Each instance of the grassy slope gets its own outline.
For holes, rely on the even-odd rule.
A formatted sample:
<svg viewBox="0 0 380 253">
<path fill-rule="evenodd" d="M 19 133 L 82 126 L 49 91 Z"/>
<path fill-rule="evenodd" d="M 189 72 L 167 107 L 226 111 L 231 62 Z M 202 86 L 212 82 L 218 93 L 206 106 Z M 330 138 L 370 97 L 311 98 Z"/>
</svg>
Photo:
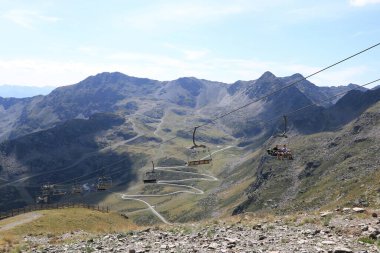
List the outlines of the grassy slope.
<svg viewBox="0 0 380 253">
<path fill-rule="evenodd" d="M 60 236 L 66 233 L 73 233 L 79 231 L 81 231 L 83 235 L 90 234 L 96 234 L 114 232 L 120 232 L 132 230 L 138 228 L 135 224 L 116 213 L 103 213 L 96 211 L 80 208 L 73 208 L 71 209 L 64 209 L 40 211 L 36 212 L 43 215 L 40 218 L 25 224 L 17 226 L 9 230 L 0 232 L 0 250 L 9 247 L 15 247 L 18 245 L 23 244 L 22 239 L 25 235 L 33 236 L 47 236 L 53 244 L 62 240 L 59 236 Z M 0 226 L 3 226 L 19 219 L 18 216 L 0 221 Z"/>
<path fill-rule="evenodd" d="M 342 129 L 336 132 L 327 132 L 306 136 L 291 136 L 287 141 L 295 153 L 295 161 L 279 161 L 275 159 L 267 159 L 262 168 L 263 173 L 269 175 L 255 192 L 245 188 L 255 199 L 250 201 L 245 196 L 242 200 L 247 202 L 247 211 L 256 211 L 260 209 L 274 210 L 278 212 L 322 208 L 330 208 L 338 206 L 351 206 L 360 200 L 364 203 L 368 201 L 371 206 L 379 206 L 379 188 L 378 184 L 380 177 L 379 165 L 380 141 L 380 102 L 365 112 L 359 119 L 352 122 Z M 261 157 L 265 157 L 265 146 L 251 161 L 238 167 L 235 171 L 240 171 L 241 176 L 246 175 L 248 167 L 256 173 L 258 168 L 258 162 Z M 270 141 L 267 146 L 273 146 L 274 142 Z M 258 179 L 253 176 L 253 181 Z M 227 192 L 234 191 L 230 188 Z"/>
<path fill-rule="evenodd" d="M 222 183 L 220 182 L 204 182 L 195 180 L 184 183 L 206 191 L 205 195 L 180 194 L 173 196 L 153 198 L 143 198 L 151 204 L 170 221 L 183 221 L 195 219 L 199 219 L 201 214 L 204 216 L 211 216 L 212 210 L 205 212 L 204 207 L 197 202 L 203 199 Z M 139 145 L 129 146 L 124 147 L 130 152 L 145 152 L 152 160 L 156 161 L 165 157 L 172 157 L 186 161 L 186 156 L 184 153 L 185 149 L 193 144 L 190 139 L 177 138 L 171 142 L 149 150 Z M 139 180 L 136 181 L 127 188 L 120 187 L 112 190 L 116 192 L 127 192 L 128 194 L 155 193 L 159 194 L 181 190 L 189 190 L 182 187 L 146 186 L 141 183 L 142 177 L 144 171 L 152 169 L 148 158 L 146 164 L 143 168 L 139 169 Z M 159 132 L 164 140 L 174 137 L 177 129 L 183 129 L 189 126 L 192 126 L 197 123 L 196 116 L 180 116 L 167 110 L 165 116 L 165 120 L 161 125 L 161 129 L 170 128 L 172 131 L 168 133 Z M 194 171 L 217 176 L 233 160 L 235 156 L 240 155 L 239 149 L 230 149 L 214 155 L 214 162 L 212 167 L 199 167 Z M 118 195 L 112 195 L 102 200 L 102 204 L 111 205 L 113 209 L 127 212 L 147 207 L 136 201 L 123 201 Z M 224 132 L 215 127 L 209 127 L 199 130 L 199 135 L 205 135 L 219 138 L 228 137 Z M 170 180 L 188 178 L 188 175 L 177 173 L 161 173 L 162 177 L 159 180 Z M 229 144 L 234 145 L 234 143 L 226 143 L 221 145 L 211 144 L 207 144 L 213 152 Z M 132 218 L 140 219 L 141 213 L 135 212 L 130 214 Z M 156 127 L 159 124 L 149 124 Z M 121 153 L 123 146 L 119 147 Z M 193 178 L 199 176 L 189 176 Z M 146 145 L 146 142 L 140 145 Z M 138 125 L 143 129 L 142 125 Z"/>
<path fill-rule="evenodd" d="M 337 205 L 350 205 L 352 201 L 362 198 L 371 199 L 370 204 L 377 204 L 377 193 L 375 187 L 379 176 L 376 169 L 376 162 L 372 154 L 379 151 L 372 148 L 364 149 L 363 148 L 376 146 L 378 139 L 377 129 L 372 124 L 379 124 L 377 121 L 367 125 L 366 121 L 379 111 L 380 104 L 378 104 L 367 111 L 358 122 L 353 122 L 338 132 L 327 132 L 306 136 L 292 136 L 286 140 L 280 140 L 280 144 L 288 143 L 295 152 L 295 161 L 279 161 L 269 158 L 264 163 L 262 173 L 269 175 L 269 179 L 264 182 L 255 193 L 257 200 L 249 206 L 248 211 L 266 210 L 275 209 L 279 212 L 322 207 L 326 208 Z M 256 180 L 255 176 L 261 159 L 265 156 L 265 149 L 274 145 L 274 140 L 269 140 L 261 149 L 253 153 L 246 153 L 240 149 L 234 148 L 215 155 L 212 168 L 197 170 L 202 173 L 209 173 L 218 177 L 221 181 L 215 182 L 189 182 L 189 184 L 205 191 L 205 195 L 179 194 L 175 196 L 152 198 L 144 198 L 170 221 L 187 221 L 213 217 L 217 215 L 230 215 L 235 207 L 246 200 L 248 195 L 244 192 Z M 110 195 L 102 200 L 102 204 L 107 204 L 120 211 L 132 212 L 130 216 L 146 225 L 156 221 L 155 217 L 150 217 L 149 211 L 143 211 L 146 207 L 140 203 L 132 201 L 122 201 L 117 195 Z M 185 158 L 181 152 L 192 141 L 179 138 L 156 149 L 149 150 L 150 156 L 156 159 L 167 157 Z M 170 187 L 146 187 L 138 180 L 128 188 L 119 188 L 114 190 L 120 192 L 137 193 L 168 192 L 182 189 Z M 180 128 L 184 126 L 178 115 L 169 114 L 162 125 Z M 212 136 L 223 136 L 222 132 L 215 128 L 211 128 L 203 133 Z M 360 134 L 352 134 L 353 128 L 357 125 L 363 125 Z M 176 130 L 166 134 L 163 139 L 171 138 Z M 143 150 L 136 146 L 127 149 L 138 152 Z M 309 163 L 321 164 L 315 168 L 307 168 Z M 178 174 L 172 173 L 169 178 L 183 178 Z M 148 162 L 144 170 L 151 168 Z M 216 145 L 210 145 L 213 150 L 217 149 Z M 368 196 L 360 196 L 366 192 Z M 140 209 L 142 212 L 133 212 Z"/>
</svg>

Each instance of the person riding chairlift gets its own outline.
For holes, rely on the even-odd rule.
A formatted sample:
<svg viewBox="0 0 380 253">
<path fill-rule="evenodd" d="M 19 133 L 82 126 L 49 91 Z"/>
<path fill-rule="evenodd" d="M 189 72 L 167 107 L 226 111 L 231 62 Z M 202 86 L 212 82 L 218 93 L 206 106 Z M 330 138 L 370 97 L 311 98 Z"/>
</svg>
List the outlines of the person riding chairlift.
<svg viewBox="0 0 380 253">
<path fill-rule="evenodd" d="M 283 159 L 284 158 L 288 158 L 289 160 L 293 160 L 292 153 L 291 155 L 291 150 L 289 150 L 286 146 L 286 144 L 284 144 L 282 150 L 281 148 L 282 156 L 281 158 Z"/>
<path fill-rule="evenodd" d="M 278 149 L 277 154 L 277 159 L 279 160 L 283 160 L 285 154 L 284 149 L 285 148 L 278 148 L 278 146 L 277 144 L 276 146 Z"/>
</svg>

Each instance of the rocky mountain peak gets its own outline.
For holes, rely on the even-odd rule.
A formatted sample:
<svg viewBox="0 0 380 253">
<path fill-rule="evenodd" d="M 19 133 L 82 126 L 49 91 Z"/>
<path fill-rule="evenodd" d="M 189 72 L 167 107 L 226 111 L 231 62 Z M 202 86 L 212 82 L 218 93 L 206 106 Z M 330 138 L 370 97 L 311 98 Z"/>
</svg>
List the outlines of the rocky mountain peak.
<svg viewBox="0 0 380 253">
<path fill-rule="evenodd" d="M 264 81 L 269 81 L 273 80 L 277 78 L 274 74 L 269 71 L 266 71 L 258 80 L 262 81 L 266 80 Z"/>
<path fill-rule="evenodd" d="M 92 86 L 101 85 L 106 85 L 124 83 L 129 83 L 133 85 L 141 85 L 145 83 L 149 83 L 155 80 L 151 80 L 146 78 L 142 78 L 130 76 L 127 75 L 119 72 L 103 72 L 93 76 L 91 76 L 85 79 L 78 84 L 86 84 L 90 83 Z"/>
<path fill-rule="evenodd" d="M 347 85 L 348 88 L 354 90 L 354 89 L 356 90 L 365 91 L 368 89 L 366 88 L 356 84 L 351 83 Z"/>
<path fill-rule="evenodd" d="M 188 91 L 193 96 L 198 96 L 202 87 L 202 81 L 196 78 L 192 77 L 185 77 L 175 80 L 175 83 L 179 84 L 182 88 Z"/>
</svg>

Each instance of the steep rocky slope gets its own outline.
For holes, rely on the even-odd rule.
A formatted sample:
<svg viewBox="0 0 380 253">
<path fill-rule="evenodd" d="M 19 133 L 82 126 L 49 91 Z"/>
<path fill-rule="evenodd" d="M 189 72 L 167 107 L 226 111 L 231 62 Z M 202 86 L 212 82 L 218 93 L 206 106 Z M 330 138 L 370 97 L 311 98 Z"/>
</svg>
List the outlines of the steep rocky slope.
<svg viewBox="0 0 380 253">
<path fill-rule="evenodd" d="M 323 132 L 306 136 L 293 134 L 287 139 L 270 139 L 259 153 L 249 161 L 236 170 L 241 172 L 241 176 L 247 178 L 246 172 L 249 167 L 252 172 L 248 174 L 253 175 L 254 180 L 245 191 L 244 201 L 234 208 L 233 213 L 236 214 L 241 212 L 265 209 L 274 210 L 274 212 L 285 212 L 297 210 L 316 209 L 325 206 L 329 207 L 360 205 L 380 205 L 378 181 L 380 177 L 380 159 L 378 155 L 380 151 L 379 139 L 380 133 L 380 103 L 377 103 L 362 114 L 341 130 L 334 132 Z M 275 143 L 288 144 L 293 150 L 296 160 L 278 160 L 274 157 L 270 157 L 265 154 L 265 148 L 273 147 Z"/>
</svg>

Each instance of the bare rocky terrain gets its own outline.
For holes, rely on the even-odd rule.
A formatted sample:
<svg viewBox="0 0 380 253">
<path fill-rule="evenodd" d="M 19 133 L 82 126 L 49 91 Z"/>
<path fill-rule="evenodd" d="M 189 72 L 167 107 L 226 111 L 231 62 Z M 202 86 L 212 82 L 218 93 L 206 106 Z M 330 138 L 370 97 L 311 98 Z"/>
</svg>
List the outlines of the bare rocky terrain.
<svg viewBox="0 0 380 253">
<path fill-rule="evenodd" d="M 28 252 L 141 252 L 258 252 L 290 252 L 330 252 L 334 253 L 367 252 L 380 252 L 378 248 L 378 238 L 380 238 L 380 220 L 375 211 L 368 211 L 362 208 L 345 208 L 333 211 L 328 211 L 316 214 L 309 214 L 301 213 L 285 216 L 272 216 L 247 213 L 231 218 L 198 223 L 180 224 L 172 226 L 153 227 L 135 231 L 94 236 L 79 232 L 73 232 L 69 235 L 65 234 L 60 238 L 50 238 L 26 236 L 24 240 L 29 244 Z M 59 241 L 68 239 L 75 242 L 59 244 L 52 244 L 48 241 Z M 83 238 L 76 241 L 75 237 Z"/>
</svg>

